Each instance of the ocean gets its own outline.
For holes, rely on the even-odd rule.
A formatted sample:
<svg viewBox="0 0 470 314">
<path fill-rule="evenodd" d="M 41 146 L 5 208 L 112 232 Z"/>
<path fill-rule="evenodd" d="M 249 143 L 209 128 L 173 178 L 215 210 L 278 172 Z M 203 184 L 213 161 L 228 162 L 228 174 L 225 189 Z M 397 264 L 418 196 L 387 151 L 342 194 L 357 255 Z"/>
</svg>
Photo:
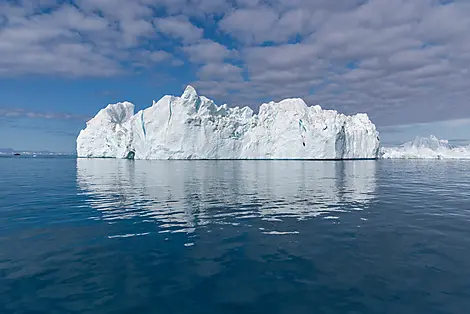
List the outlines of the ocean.
<svg viewBox="0 0 470 314">
<path fill-rule="evenodd" d="M 331 161 L 153 161 L 101 159 L 0 157 L 0 314 L 79 313 L 192 313 L 271 313 L 395 313 L 470 313 L 470 161 L 421 160 Z"/>
</svg>

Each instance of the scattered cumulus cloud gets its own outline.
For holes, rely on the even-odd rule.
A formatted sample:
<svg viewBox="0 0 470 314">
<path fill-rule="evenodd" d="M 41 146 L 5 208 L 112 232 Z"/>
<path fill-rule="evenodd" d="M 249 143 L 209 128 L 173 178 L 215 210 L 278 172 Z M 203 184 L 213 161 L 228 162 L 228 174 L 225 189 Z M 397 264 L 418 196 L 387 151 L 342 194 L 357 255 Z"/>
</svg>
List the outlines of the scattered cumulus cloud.
<svg viewBox="0 0 470 314">
<path fill-rule="evenodd" d="M 243 81 L 242 74 L 243 69 L 234 65 L 225 63 L 208 63 L 201 67 L 198 72 L 198 76 L 202 79 L 217 79 L 229 81 Z"/>
<path fill-rule="evenodd" d="M 202 38 L 203 34 L 203 30 L 197 27 L 190 22 L 186 16 L 170 16 L 172 17 L 160 18 L 155 19 L 156 30 L 167 35 L 181 40 L 186 43 L 196 42 Z"/>
<path fill-rule="evenodd" d="M 161 62 L 171 58 L 171 56 L 168 52 L 162 51 L 151 51 L 153 52 L 149 52 L 149 59 L 154 62 Z"/>
<path fill-rule="evenodd" d="M 20 0 L 0 2 L 0 76 L 50 75 L 68 77 L 103 77 L 129 74 L 141 69 L 167 71 L 166 75 L 178 77 L 175 68 L 193 71 L 194 82 L 180 82 L 194 84 L 202 94 L 235 104 L 256 104 L 266 100 L 300 96 L 310 102 L 349 113 L 367 112 L 377 124 L 383 125 L 424 122 L 470 116 L 470 31 L 470 5 L 469 1 L 409 0 L 196 0 L 77 0 L 73 2 L 48 0 Z"/>
<path fill-rule="evenodd" d="M 89 117 L 82 115 L 71 114 L 63 113 L 51 113 L 32 111 L 24 109 L 19 108 L 15 108 L 7 109 L 0 108 L 0 117 L 7 118 L 22 118 L 45 119 L 68 120 L 87 121 Z"/>
<path fill-rule="evenodd" d="M 222 61 L 227 58 L 234 56 L 234 52 L 229 50 L 227 47 L 211 40 L 205 40 L 205 41 L 183 47 L 183 49 L 186 53 L 191 61 L 195 63 L 208 63 L 216 61 Z"/>
</svg>

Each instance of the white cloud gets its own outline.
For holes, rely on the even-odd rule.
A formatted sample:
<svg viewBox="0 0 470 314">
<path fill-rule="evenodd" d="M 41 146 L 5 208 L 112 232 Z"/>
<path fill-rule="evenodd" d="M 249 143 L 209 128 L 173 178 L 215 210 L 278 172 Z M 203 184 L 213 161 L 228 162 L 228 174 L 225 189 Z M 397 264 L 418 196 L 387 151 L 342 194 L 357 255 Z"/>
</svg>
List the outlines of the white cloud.
<svg viewBox="0 0 470 314">
<path fill-rule="evenodd" d="M 236 55 L 236 52 L 230 50 L 225 46 L 213 41 L 209 40 L 205 40 L 196 44 L 190 45 L 183 48 L 183 49 L 188 55 L 191 61 L 197 63 L 202 63 L 219 62 L 225 59 Z"/>
<path fill-rule="evenodd" d="M 224 17 L 219 24 L 222 30 L 245 42 L 253 42 L 257 43 L 262 42 L 276 38 L 273 29 L 274 24 L 278 21 L 279 17 L 278 13 L 271 9 L 267 8 L 261 8 L 257 9 L 238 9 Z"/>
<path fill-rule="evenodd" d="M 157 18 L 154 22 L 156 27 L 158 31 L 165 34 L 181 40 L 186 43 L 197 42 L 202 38 L 203 34 L 203 30 L 195 26 L 189 21 L 187 17 L 183 16 L 170 16 L 172 17 L 161 18 Z"/>
<path fill-rule="evenodd" d="M 67 4 L 55 6 L 53 1 L 37 1 L 33 4 L 28 2 L 30 6 L 21 6 L 2 3 L 0 7 L 6 22 L 0 25 L 0 75 L 23 75 L 30 74 L 74 76 L 108 76 L 120 74 L 130 70 L 123 67 L 122 62 L 132 61 L 133 64 L 147 64 L 151 62 L 160 62 L 166 59 L 171 60 L 172 56 L 168 53 L 160 50 L 148 51 L 139 47 L 143 40 L 154 40 L 157 33 L 152 24 L 153 15 L 149 8 L 137 2 L 100 0 L 96 1 L 80 0 L 77 7 Z M 51 13 L 45 13 L 37 8 L 44 9 L 44 5 L 52 8 Z M 135 58 L 140 58 L 136 63 Z"/>
<path fill-rule="evenodd" d="M 18 117 L 23 118 L 48 119 L 69 120 L 73 120 L 86 121 L 89 117 L 81 115 L 62 113 L 52 113 L 32 111 L 24 109 L 15 108 L 5 109 L 0 108 L 0 117 L 9 118 L 16 118 Z"/>
<path fill-rule="evenodd" d="M 300 9 L 295 9 L 284 12 L 277 11 L 267 6 L 254 7 L 252 5 L 248 8 L 244 8 L 233 11 L 226 15 L 219 23 L 221 29 L 235 38 L 247 44 L 254 44 L 268 42 L 281 43 L 297 35 L 303 35 L 308 34 L 313 31 L 316 22 L 317 14 Z"/>
<path fill-rule="evenodd" d="M 291 69 L 297 66 L 302 66 L 310 64 L 317 61 L 318 53 L 318 48 L 313 45 L 299 43 L 301 44 L 289 44 L 274 46 L 249 48 L 244 50 L 247 63 L 249 68 L 274 69 Z"/>
<path fill-rule="evenodd" d="M 199 78 L 203 80 L 208 79 L 219 79 L 227 81 L 241 81 L 243 80 L 241 75 L 243 70 L 242 68 L 235 66 L 231 64 L 221 63 L 208 63 L 203 66 L 199 69 L 198 74 Z"/>
<path fill-rule="evenodd" d="M 262 100 L 297 96 L 304 97 L 307 101 L 350 113 L 366 110 L 379 125 L 447 119 L 470 115 L 470 71 L 470 2 L 458 0 L 443 5 L 439 0 L 334 0 L 84 0 L 75 0 L 76 7 L 51 0 L 23 0 L 21 6 L 0 2 L 0 75 L 26 75 L 31 74 L 81 76 L 97 76 L 116 75 L 135 70 L 127 64 L 150 68 L 157 63 L 178 66 L 193 64 L 189 69 L 200 79 L 194 83 L 210 96 L 222 97 L 229 102 L 257 104 Z M 48 7 L 51 12 L 46 14 L 41 8 Z M 166 12 L 161 16 L 154 16 L 155 12 Z"/>
<path fill-rule="evenodd" d="M 168 52 L 162 51 L 152 51 L 151 53 L 150 51 L 149 59 L 154 62 L 161 62 L 171 58 L 171 56 Z"/>
<path fill-rule="evenodd" d="M 284 28 L 292 31 L 288 34 L 308 34 L 313 26 L 313 32 L 295 44 L 287 44 L 285 35 L 280 32 L 277 38 L 285 38 L 276 46 L 248 47 L 242 50 L 250 81 L 258 83 L 246 93 L 253 92 L 253 103 L 262 89 L 267 97 L 275 97 L 279 92 L 287 96 L 296 92 L 311 102 L 348 112 L 367 111 L 378 124 L 390 124 L 407 121 L 423 121 L 431 119 L 450 118 L 463 114 L 470 115 L 470 88 L 468 66 L 470 59 L 470 34 L 464 31 L 469 24 L 470 6 L 462 0 L 444 5 L 432 0 L 400 1 L 373 0 L 361 4 L 343 1 L 299 1 L 277 1 L 278 5 L 271 6 L 270 18 L 262 21 L 247 18 L 238 20 L 250 20 L 244 26 L 222 21 L 221 27 L 242 42 L 261 42 L 272 39 L 270 31 L 274 30 L 288 12 L 302 9 L 304 14 L 321 15 L 313 24 L 303 24 L 299 27 L 300 18 L 294 19 Z M 303 88 L 299 87 L 295 82 L 302 82 Z M 253 12 L 261 7 L 249 8 Z M 278 13 L 278 20 L 273 18 Z"/>
</svg>

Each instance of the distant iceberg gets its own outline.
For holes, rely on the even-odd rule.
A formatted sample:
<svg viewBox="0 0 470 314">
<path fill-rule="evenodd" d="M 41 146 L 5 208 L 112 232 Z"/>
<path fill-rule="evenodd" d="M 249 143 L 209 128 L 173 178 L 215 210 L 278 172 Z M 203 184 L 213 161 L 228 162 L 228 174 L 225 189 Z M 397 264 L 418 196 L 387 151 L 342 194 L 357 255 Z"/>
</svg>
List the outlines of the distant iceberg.
<svg viewBox="0 0 470 314">
<path fill-rule="evenodd" d="M 431 135 L 429 138 L 417 137 L 412 141 L 404 144 L 398 147 L 382 147 L 380 154 L 382 158 L 387 159 L 470 159 L 470 146 L 452 146 L 447 140 L 443 140 Z"/>
<path fill-rule="evenodd" d="M 81 131 L 77 139 L 77 157 L 96 157 L 152 159 L 376 159 L 379 153 L 379 137 L 375 126 L 366 114 L 358 114 L 349 117 L 334 110 L 324 110 L 319 106 L 309 106 L 301 99 L 287 99 L 278 103 L 272 102 L 260 105 L 259 114 L 254 114 L 250 107 L 238 108 L 230 108 L 226 105 L 218 106 L 211 100 L 203 96 L 199 96 L 193 87 L 188 86 L 181 97 L 165 96 L 150 107 L 134 114 L 134 104 L 126 102 L 109 105 L 88 122 L 86 128 Z"/>
</svg>

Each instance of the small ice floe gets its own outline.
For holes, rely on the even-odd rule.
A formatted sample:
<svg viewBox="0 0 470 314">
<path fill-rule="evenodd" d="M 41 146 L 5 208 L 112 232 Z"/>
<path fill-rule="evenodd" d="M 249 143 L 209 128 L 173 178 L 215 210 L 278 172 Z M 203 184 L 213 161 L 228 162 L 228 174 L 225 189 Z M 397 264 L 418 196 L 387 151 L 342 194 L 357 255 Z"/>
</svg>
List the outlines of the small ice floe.
<svg viewBox="0 0 470 314">
<path fill-rule="evenodd" d="M 118 235 L 108 236 L 109 239 L 118 238 L 126 238 L 140 236 L 144 236 L 150 234 L 150 232 L 145 232 L 147 233 L 142 233 L 128 234 Z"/>
<path fill-rule="evenodd" d="M 270 235 L 284 235 L 295 234 L 299 234 L 299 232 L 297 231 L 288 232 L 274 231 L 270 231 L 268 232 L 263 232 L 263 234 Z"/>
</svg>

